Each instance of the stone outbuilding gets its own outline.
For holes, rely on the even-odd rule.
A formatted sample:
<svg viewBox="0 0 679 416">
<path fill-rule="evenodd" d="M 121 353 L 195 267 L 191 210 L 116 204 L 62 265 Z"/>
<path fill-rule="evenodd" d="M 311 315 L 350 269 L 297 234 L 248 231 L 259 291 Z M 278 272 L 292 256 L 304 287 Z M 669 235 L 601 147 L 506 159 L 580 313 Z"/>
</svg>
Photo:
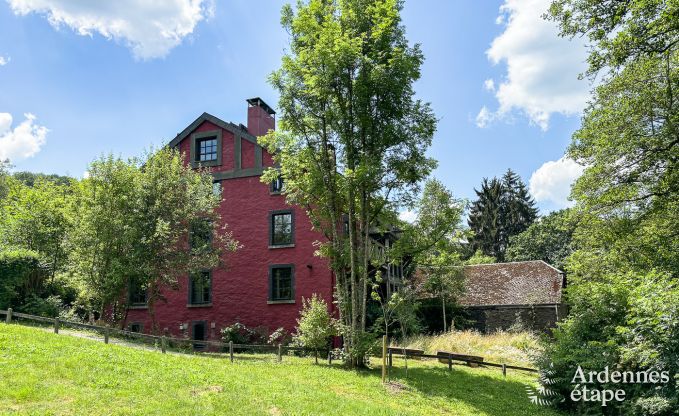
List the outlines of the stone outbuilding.
<svg viewBox="0 0 679 416">
<path fill-rule="evenodd" d="M 562 301 L 562 292 L 565 285 L 565 276 L 563 272 L 541 260 L 504 263 L 472 265 L 464 267 L 464 291 L 457 303 L 466 311 L 472 326 L 481 331 L 488 332 L 508 329 L 514 325 L 522 325 L 527 328 L 542 331 L 548 330 L 564 317 L 567 311 Z"/>
</svg>

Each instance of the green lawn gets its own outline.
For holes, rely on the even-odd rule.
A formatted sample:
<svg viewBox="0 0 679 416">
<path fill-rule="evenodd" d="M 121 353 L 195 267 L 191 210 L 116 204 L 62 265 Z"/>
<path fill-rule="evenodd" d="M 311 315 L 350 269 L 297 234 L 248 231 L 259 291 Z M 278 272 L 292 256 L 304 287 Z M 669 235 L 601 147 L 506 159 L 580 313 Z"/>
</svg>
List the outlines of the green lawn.
<svg viewBox="0 0 679 416">
<path fill-rule="evenodd" d="M 169 354 L 120 346 L 64 335 L 56 335 L 40 329 L 0 323 L 0 414 L 65 415 L 128 415 L 132 414 L 183 415 L 268 415 L 291 414 L 314 415 L 382 414 L 407 415 L 436 414 L 473 415 L 555 415 L 550 410 L 529 404 L 524 387 L 533 383 L 534 376 L 509 371 L 506 380 L 498 369 L 472 369 L 456 365 L 451 373 L 443 363 L 410 361 L 406 378 L 402 360 L 398 359 L 392 375 L 401 385 L 383 386 L 380 381 L 380 368 L 362 371 L 348 371 L 337 365 L 313 364 L 313 359 L 285 356 L 281 364 L 275 363 L 273 355 L 247 356 L 238 355 L 235 364 L 225 359 L 191 355 Z"/>
</svg>

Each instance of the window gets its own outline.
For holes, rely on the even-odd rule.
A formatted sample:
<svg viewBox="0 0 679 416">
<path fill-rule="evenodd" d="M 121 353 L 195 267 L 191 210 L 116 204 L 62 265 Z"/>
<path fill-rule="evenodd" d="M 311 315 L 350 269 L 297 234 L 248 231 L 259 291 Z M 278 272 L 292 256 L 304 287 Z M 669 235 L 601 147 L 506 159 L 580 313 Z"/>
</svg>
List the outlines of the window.
<svg viewBox="0 0 679 416">
<path fill-rule="evenodd" d="M 222 196 L 222 186 L 221 182 L 217 181 L 218 182 L 213 182 L 213 195 L 220 198 L 221 200 Z"/>
<path fill-rule="evenodd" d="M 217 139 L 216 137 L 209 137 L 196 140 L 196 161 L 200 162 L 211 161 L 216 161 L 218 152 Z"/>
<path fill-rule="evenodd" d="M 294 301 L 294 265 L 275 265 L 270 267 L 270 301 Z"/>
<path fill-rule="evenodd" d="M 146 306 L 147 302 L 147 293 L 143 286 L 135 279 L 131 279 L 129 283 L 128 293 L 129 295 L 129 302 L 130 306 Z"/>
<path fill-rule="evenodd" d="M 140 323 L 134 322 L 136 323 L 131 323 L 128 325 L 128 329 L 130 332 L 141 333 L 143 332 L 143 325 Z"/>
<path fill-rule="evenodd" d="M 277 211 L 271 213 L 270 234 L 270 246 L 286 246 L 294 244 L 293 233 L 294 228 L 293 221 L 293 215 L 291 211 Z"/>
<path fill-rule="evenodd" d="M 284 182 L 283 178 L 280 174 L 271 184 L 271 193 L 281 193 L 283 190 L 284 186 Z"/>
<path fill-rule="evenodd" d="M 212 222 L 208 220 L 204 219 L 199 219 L 192 223 L 190 229 L 189 244 L 192 251 L 195 251 L 203 249 L 209 248 L 212 240 Z"/>
<path fill-rule="evenodd" d="M 189 286 L 189 305 L 205 305 L 211 303 L 211 271 L 202 271 L 194 274 L 190 277 Z"/>
<path fill-rule="evenodd" d="M 208 167 L 218 166 L 222 164 L 222 129 L 207 131 L 192 133 L 190 141 L 190 158 L 191 164 L 194 168 L 199 166 Z"/>
<path fill-rule="evenodd" d="M 193 321 L 192 324 L 192 339 L 199 341 L 207 340 L 207 326 L 205 321 Z M 207 345 L 203 343 L 194 343 L 193 345 L 194 349 L 199 350 L 205 349 Z"/>
</svg>

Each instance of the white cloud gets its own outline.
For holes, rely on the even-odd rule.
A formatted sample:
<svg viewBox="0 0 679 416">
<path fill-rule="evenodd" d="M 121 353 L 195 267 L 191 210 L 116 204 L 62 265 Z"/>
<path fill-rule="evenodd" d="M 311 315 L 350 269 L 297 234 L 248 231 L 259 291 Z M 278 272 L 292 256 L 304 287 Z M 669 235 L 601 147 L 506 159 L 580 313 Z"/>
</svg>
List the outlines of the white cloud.
<svg viewBox="0 0 679 416">
<path fill-rule="evenodd" d="M 496 115 L 485 106 L 483 106 L 477 115 L 475 120 L 478 127 L 483 128 L 487 127 L 491 123 L 493 122 L 496 117 Z"/>
<path fill-rule="evenodd" d="M 13 129 L 11 129 L 13 119 L 10 113 L 0 113 L 0 160 L 9 159 L 13 161 L 28 158 L 34 156 L 40 149 L 45 142 L 46 136 L 49 130 L 46 127 L 35 124 L 36 117 L 32 114 L 28 113 L 24 114 L 25 120 Z"/>
<path fill-rule="evenodd" d="M 417 217 L 417 213 L 414 211 L 407 210 L 399 213 L 399 219 L 406 222 L 410 223 L 414 223 L 416 221 Z"/>
<path fill-rule="evenodd" d="M 488 79 L 484 81 L 484 88 L 488 91 L 492 92 L 495 91 L 495 84 L 493 79 Z"/>
<path fill-rule="evenodd" d="M 3 66 L 9 63 L 11 59 L 9 56 L 5 57 L 5 56 L 0 55 L 0 66 Z"/>
<path fill-rule="evenodd" d="M 559 208 L 572 206 L 573 202 L 568 200 L 572 183 L 582 174 L 584 167 L 580 165 L 573 160 L 564 156 L 556 161 L 550 161 L 546 162 L 532 174 L 529 183 L 530 192 L 538 202 L 550 202 Z"/>
<path fill-rule="evenodd" d="M 141 59 L 151 59 L 165 56 L 173 48 L 181 43 L 182 39 L 191 34 L 198 22 L 212 15 L 214 4 L 212 0 L 126 0 L 104 1 L 40 0 L 7 0 L 16 15 L 26 15 L 33 12 L 46 16 L 52 26 L 58 28 L 65 24 L 79 34 L 85 36 L 90 36 L 94 33 L 98 33 L 107 38 L 122 42 L 131 49 L 134 56 Z"/>
<path fill-rule="evenodd" d="M 558 29 L 555 23 L 542 19 L 542 14 L 548 10 L 551 0 L 506 0 L 500 9 L 500 15 L 496 22 L 505 25 L 505 31 L 495 38 L 486 53 L 493 64 L 504 62 L 507 67 L 506 75 L 499 85 L 493 82 L 495 96 L 499 104 L 495 118 L 501 118 L 513 111 L 517 111 L 527 116 L 531 123 L 539 126 L 544 130 L 548 129 L 550 116 L 555 113 L 574 115 L 581 112 L 589 96 L 589 85 L 587 81 L 578 80 L 578 75 L 586 70 L 586 51 L 583 40 L 577 38 L 570 40 L 558 36 Z"/>
</svg>

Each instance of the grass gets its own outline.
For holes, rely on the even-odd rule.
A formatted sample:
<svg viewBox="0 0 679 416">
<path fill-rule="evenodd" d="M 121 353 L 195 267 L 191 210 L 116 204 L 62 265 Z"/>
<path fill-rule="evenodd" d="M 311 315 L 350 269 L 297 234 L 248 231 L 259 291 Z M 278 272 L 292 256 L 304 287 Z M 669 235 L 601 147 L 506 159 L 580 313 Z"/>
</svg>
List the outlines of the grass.
<svg viewBox="0 0 679 416">
<path fill-rule="evenodd" d="M 548 409 L 530 404 L 524 387 L 534 383 L 534 376 L 510 371 L 505 380 L 497 369 L 472 369 L 456 365 L 451 373 L 441 363 L 409 360 L 407 377 L 401 360 L 395 359 L 392 379 L 396 383 L 381 385 L 380 368 L 358 371 L 346 370 L 339 365 L 313 364 L 313 359 L 285 356 L 282 363 L 276 363 L 273 355 L 237 355 L 234 364 L 225 359 L 195 355 L 165 354 L 64 335 L 56 335 L 41 329 L 0 323 L 0 415 L 223 415 L 317 415 L 330 414 L 353 415 L 432 415 L 436 414 L 475 415 L 557 415 Z"/>
<path fill-rule="evenodd" d="M 482 334 L 476 331 L 451 331 L 443 334 L 425 336 L 421 335 L 409 338 L 404 343 L 407 348 L 423 349 L 428 354 L 435 354 L 438 350 L 478 356 L 482 356 L 486 361 L 494 363 L 534 367 L 533 359 L 541 349 L 538 336 L 530 332 L 497 332 L 490 334 Z"/>
</svg>

